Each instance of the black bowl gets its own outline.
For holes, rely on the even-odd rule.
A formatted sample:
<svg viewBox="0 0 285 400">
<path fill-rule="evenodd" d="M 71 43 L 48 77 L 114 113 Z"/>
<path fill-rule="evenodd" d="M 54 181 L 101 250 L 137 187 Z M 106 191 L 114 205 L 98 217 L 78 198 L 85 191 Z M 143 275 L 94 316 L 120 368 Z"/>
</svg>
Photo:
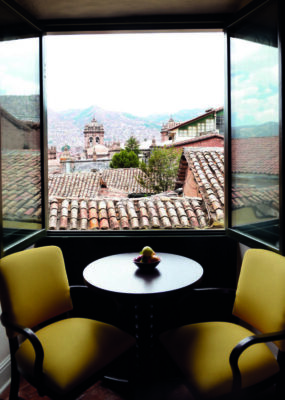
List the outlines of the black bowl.
<svg viewBox="0 0 285 400">
<path fill-rule="evenodd" d="M 157 267 L 161 260 L 159 258 L 159 260 L 148 263 L 146 263 L 139 261 L 135 258 L 133 261 L 137 267 L 141 269 L 141 270 L 148 271 L 152 270 Z"/>
</svg>

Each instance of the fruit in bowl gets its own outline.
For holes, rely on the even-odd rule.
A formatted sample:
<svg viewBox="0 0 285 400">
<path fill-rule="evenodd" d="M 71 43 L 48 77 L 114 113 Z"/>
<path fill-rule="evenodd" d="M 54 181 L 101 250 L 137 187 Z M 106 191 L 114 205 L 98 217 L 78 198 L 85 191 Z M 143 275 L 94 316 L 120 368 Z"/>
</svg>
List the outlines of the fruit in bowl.
<svg viewBox="0 0 285 400">
<path fill-rule="evenodd" d="M 161 260 L 149 246 L 147 246 L 143 248 L 143 249 L 140 253 L 140 255 L 133 260 L 136 265 L 140 268 L 145 269 L 150 269 L 154 268 L 159 264 Z"/>
</svg>

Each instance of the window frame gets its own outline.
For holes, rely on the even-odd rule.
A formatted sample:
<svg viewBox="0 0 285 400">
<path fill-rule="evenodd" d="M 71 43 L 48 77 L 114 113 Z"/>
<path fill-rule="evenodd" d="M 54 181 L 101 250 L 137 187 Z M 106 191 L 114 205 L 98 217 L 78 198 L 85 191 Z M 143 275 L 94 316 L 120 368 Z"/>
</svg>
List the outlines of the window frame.
<svg viewBox="0 0 285 400">
<path fill-rule="evenodd" d="M 0 257 L 22 250 L 32 245 L 38 240 L 46 236 L 47 200 L 45 195 L 47 188 L 46 174 L 45 173 L 47 162 L 47 156 L 46 123 L 43 122 L 46 120 L 46 114 L 44 106 L 44 101 L 43 97 L 44 89 L 43 58 L 43 51 L 42 28 L 39 24 L 19 11 L 18 7 L 15 8 L 5 2 L 4 4 L 0 4 L 1 7 L 5 7 L 13 16 L 18 25 L 20 32 L 8 31 L 4 38 L 0 37 L 4 41 L 16 39 L 38 38 L 39 53 L 38 57 L 39 73 L 39 77 L 40 115 L 40 151 L 41 187 L 42 215 L 41 228 L 35 231 L 29 232 L 19 229 L 19 238 L 8 244 L 4 247 L 3 241 L 1 239 L 0 248 Z M 3 215 L 2 211 L 3 207 L 2 198 L 2 174 L 0 174 L 0 229 L 1 237 L 3 237 Z M 2 152 L 1 137 L 0 140 L 0 165 L 2 165 Z"/>
<path fill-rule="evenodd" d="M 235 18 L 229 23 L 225 30 L 225 78 L 226 80 L 225 107 L 225 175 L 226 187 L 225 191 L 226 223 L 226 234 L 239 242 L 249 247 L 263 248 L 285 255 L 284 220 L 284 207 L 282 207 L 284 195 L 284 174 L 281 173 L 284 169 L 284 142 L 282 139 L 282 131 L 284 111 L 284 102 L 282 101 L 284 93 L 282 67 L 284 58 L 282 46 L 282 38 L 284 38 L 284 29 L 282 26 L 281 15 L 284 15 L 284 5 L 281 0 L 276 0 L 278 8 L 278 18 L 277 31 L 279 67 L 279 157 L 279 199 L 280 209 L 279 222 L 280 226 L 279 241 L 279 248 L 272 245 L 261 239 L 254 237 L 247 233 L 238 231 L 232 226 L 231 211 L 231 189 L 232 185 L 231 168 L 232 161 L 231 156 L 231 85 L 230 74 L 231 70 L 230 55 L 230 30 L 241 22 L 245 21 L 252 15 L 257 12 L 265 6 L 271 3 L 272 0 L 264 0 L 262 3 L 254 2 L 247 7 Z"/>
<path fill-rule="evenodd" d="M 231 226 L 230 203 L 231 195 L 230 191 L 231 183 L 230 169 L 231 161 L 230 150 L 229 129 L 231 118 L 229 113 L 230 107 L 230 84 L 229 77 L 230 67 L 228 30 L 230 26 L 251 13 L 270 0 L 255 0 L 235 15 L 228 15 L 178 16 L 174 18 L 170 16 L 158 16 L 150 18 L 109 18 L 99 21 L 95 20 L 89 21 L 47 21 L 40 24 L 14 5 L 8 7 L 19 16 L 24 19 L 26 23 L 37 30 L 40 36 L 40 65 L 41 87 L 40 93 L 41 115 L 42 188 L 43 210 L 43 229 L 39 232 L 10 246 L 4 250 L 1 241 L 1 255 L 20 250 L 32 244 L 41 237 L 45 236 L 54 237 L 104 237 L 108 238 L 123 237 L 162 237 L 169 236 L 175 238 L 197 236 L 229 236 L 242 243 L 251 247 L 262 247 L 277 251 L 266 243 L 235 231 Z M 43 39 L 46 34 L 67 33 L 84 33 L 111 31 L 130 31 L 134 32 L 178 30 L 203 30 L 207 31 L 216 30 L 224 30 L 225 42 L 225 94 L 224 98 L 225 144 L 225 230 L 216 230 L 200 231 L 184 230 L 154 231 L 150 230 L 142 231 L 115 231 L 101 232 L 87 231 L 83 232 L 79 231 L 47 231 L 48 211 L 48 161 L 46 96 L 44 78 L 44 62 Z M 284 93 L 282 74 L 283 53 L 281 37 L 285 38 L 282 23 L 279 23 L 278 38 L 279 42 L 280 90 L 280 132 L 282 132 L 282 117 L 284 113 L 284 105 L 282 101 Z M 280 248 L 279 252 L 284 255 L 284 210 L 280 206 Z M 284 148 L 284 142 L 280 134 L 281 141 L 280 146 L 280 169 L 282 172 Z M 284 176 L 280 175 L 280 204 L 282 204 L 284 183 Z M 281 0 L 277 0 L 280 8 L 279 21 L 284 13 L 284 5 Z M 0 195 L 0 211 L 2 210 L 2 199 Z M 2 228 L 2 212 L 0 212 L 0 221 Z M 0 192 L 2 188 L 0 175 Z"/>
</svg>

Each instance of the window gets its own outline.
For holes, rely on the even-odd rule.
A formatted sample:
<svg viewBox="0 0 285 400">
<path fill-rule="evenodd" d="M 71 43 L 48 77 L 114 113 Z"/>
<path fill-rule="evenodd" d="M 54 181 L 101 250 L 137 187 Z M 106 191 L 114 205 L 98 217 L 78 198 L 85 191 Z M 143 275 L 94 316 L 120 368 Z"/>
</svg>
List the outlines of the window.
<svg viewBox="0 0 285 400">
<path fill-rule="evenodd" d="M 279 109 L 280 105 L 279 94 L 279 53 L 277 39 L 277 2 L 271 1 L 256 14 L 236 26 L 231 33 L 230 44 L 231 72 L 231 156 L 232 160 L 231 175 L 232 185 L 231 198 L 231 225 L 234 230 L 265 242 L 277 249 L 281 248 L 279 240 L 280 232 L 280 202 L 279 183 L 280 175 L 279 144 Z"/>
<path fill-rule="evenodd" d="M 179 74 L 170 72 L 160 88 L 161 99 L 176 99 L 179 110 L 183 106 L 181 101 L 184 97 L 183 90 L 188 94 L 188 101 L 190 109 L 194 108 L 193 100 L 198 107 L 197 112 L 203 114 L 206 109 L 211 109 L 216 101 L 208 95 L 207 88 L 214 87 L 216 94 L 222 92 L 221 100 L 217 105 L 223 104 L 224 82 L 224 76 L 221 72 L 221 78 L 216 74 L 211 77 L 211 72 L 207 68 L 207 62 L 202 62 L 203 54 L 223 64 L 223 55 L 219 47 L 211 46 L 214 50 L 214 56 L 211 52 L 211 48 L 203 51 L 191 48 L 190 42 L 182 48 L 178 48 L 183 40 L 175 40 L 175 45 L 168 47 L 156 63 L 153 56 L 147 68 L 140 73 L 138 68 L 134 68 L 134 62 L 142 60 L 133 54 L 133 48 L 139 47 L 129 40 L 128 52 L 123 52 L 121 46 L 117 52 L 106 51 L 106 45 L 103 50 L 98 46 L 90 45 L 87 51 L 82 45 L 82 53 L 77 52 L 75 44 L 79 36 L 84 36 L 84 40 L 88 39 L 89 35 L 75 35 L 69 36 L 71 42 L 65 46 L 61 46 L 60 51 L 51 41 L 61 42 L 64 37 L 49 35 L 45 42 L 48 55 L 47 76 L 47 86 L 48 114 L 49 122 L 48 129 L 49 141 L 48 145 L 49 171 L 49 207 L 48 211 L 49 219 L 47 226 L 50 229 L 98 230 L 110 229 L 114 230 L 133 229 L 162 229 L 171 229 L 175 228 L 188 229 L 187 223 L 191 221 L 190 230 L 193 226 L 202 227 L 209 227 L 210 222 L 215 227 L 217 221 L 223 222 L 224 215 L 223 202 L 223 170 L 219 170 L 224 166 L 223 154 L 222 150 L 215 154 L 208 154 L 204 151 L 188 149 L 181 159 L 181 165 L 186 162 L 189 167 L 190 163 L 194 175 L 179 175 L 178 183 L 182 176 L 183 184 L 182 188 L 176 181 L 175 188 L 176 193 L 187 189 L 186 201 L 191 198 L 190 203 L 185 202 L 181 203 L 181 198 L 173 199 L 167 203 L 151 204 L 150 193 L 145 193 L 135 186 L 136 177 L 131 176 L 131 171 L 120 175 L 120 171 L 116 171 L 116 176 L 108 170 L 108 156 L 116 153 L 124 144 L 124 137 L 123 132 L 129 137 L 134 131 L 131 125 L 126 126 L 122 124 L 109 135 L 109 128 L 103 119 L 99 118 L 98 114 L 100 107 L 95 109 L 95 115 L 98 120 L 98 124 L 107 129 L 104 141 L 104 148 L 100 144 L 94 153 L 95 135 L 94 135 L 92 151 L 87 152 L 88 142 L 87 137 L 82 149 L 82 142 L 81 138 L 85 123 L 90 123 L 94 117 L 94 109 L 92 105 L 98 93 L 91 78 L 86 85 L 80 68 L 85 66 L 87 59 L 92 61 L 93 53 L 98 63 L 91 63 L 93 70 L 93 79 L 101 79 L 104 75 L 94 70 L 96 64 L 107 65 L 107 72 L 119 72 L 121 76 L 116 75 L 116 81 L 121 82 L 121 90 L 115 90 L 114 81 L 103 82 L 109 99 L 114 99 L 117 94 L 120 98 L 119 104 L 124 104 L 123 99 L 127 91 L 126 83 L 130 81 L 134 90 L 127 98 L 131 99 L 133 104 L 139 105 L 142 111 L 142 104 L 151 104 L 150 100 L 156 100 L 156 104 L 163 104 L 150 96 L 154 93 L 152 85 L 144 84 L 148 95 L 144 96 L 143 92 L 136 84 L 151 75 L 161 76 L 166 64 L 162 62 L 166 54 L 170 55 L 172 50 L 178 57 L 176 64 L 179 68 Z M 277 131 L 282 131 L 282 120 L 284 113 L 284 101 L 282 104 L 282 92 L 277 97 L 266 98 L 270 107 L 275 101 L 275 113 L 271 114 L 271 118 L 265 123 L 273 122 L 270 136 L 263 135 L 271 142 L 266 148 L 270 147 L 275 140 L 279 144 L 274 146 L 274 153 L 278 149 L 278 156 L 273 159 L 278 161 L 278 173 L 259 175 L 255 173 L 251 176 L 243 171 L 240 175 L 236 170 L 229 165 L 230 174 L 229 179 L 233 189 L 225 197 L 233 199 L 228 203 L 229 231 L 237 233 L 238 240 L 253 239 L 253 243 L 263 242 L 284 253 L 284 246 L 282 247 L 283 216 L 280 199 L 284 198 L 282 192 L 284 185 L 282 172 L 282 156 L 278 160 L 279 153 L 283 153 L 282 142 L 278 132 L 276 136 L 274 125 L 279 118 Z M 250 10 L 242 9 L 236 23 L 234 14 L 231 24 L 226 33 L 230 36 L 227 58 L 232 67 L 231 76 L 227 76 L 231 87 L 226 89 L 230 89 L 229 102 L 225 108 L 225 134 L 229 134 L 229 152 L 233 159 L 242 164 L 241 148 L 234 148 L 234 141 L 238 141 L 237 132 L 249 134 L 250 130 L 247 126 L 238 123 L 238 118 L 243 112 L 240 107 L 243 103 L 248 105 L 252 115 L 257 115 L 254 111 L 254 103 L 249 101 L 248 93 L 244 92 L 244 97 L 238 92 L 235 71 L 247 71 L 244 64 L 235 56 L 239 54 L 235 43 L 240 40 L 245 42 L 244 50 L 245 54 L 253 43 L 262 48 L 271 47 L 272 53 L 269 57 L 267 51 L 263 53 L 268 60 L 260 59 L 260 64 L 256 67 L 257 76 L 265 64 L 270 65 L 274 59 L 276 73 L 283 79 L 281 64 L 284 58 L 281 51 L 280 42 L 277 44 L 277 16 L 285 14 L 278 11 L 276 4 L 282 9 L 282 1 L 263 1 L 264 5 L 259 4 L 256 10 L 252 10 L 256 3 L 249 6 Z M 6 145 L 7 139 L 4 120 L 8 118 L 6 111 L 15 117 L 15 115 L 3 106 L 4 96 L 18 96 L 14 92 L 7 90 L 7 84 L 17 80 L 24 71 L 18 70 L 11 81 L 4 79 L 3 71 L 7 73 L 6 62 L 3 56 L 4 40 L 13 48 L 14 39 L 11 39 L 15 24 L 2 25 L 0 69 L 0 77 L 1 115 L 0 129 L 1 139 L 1 166 L 2 170 L 0 175 L 1 197 L 0 203 L 1 223 L 3 227 L 5 247 L 9 246 L 17 242 L 19 238 L 23 238 L 32 234 L 42 227 L 43 216 L 41 210 L 41 206 L 36 207 L 43 201 L 36 196 L 33 201 L 37 202 L 31 210 L 37 208 L 37 219 L 29 220 L 27 216 L 25 221 L 19 218 L 23 203 L 21 197 L 15 194 L 16 203 L 7 202 L 4 181 L 9 182 L 8 187 L 13 188 L 11 176 L 6 180 L 4 164 L 7 151 Z M 191 185 L 196 178 L 201 182 L 207 177 L 211 177 L 209 182 L 213 182 L 211 175 L 213 169 L 204 168 L 210 165 L 216 166 L 215 171 L 215 200 L 210 203 L 211 207 L 208 220 L 204 218 L 203 205 L 205 205 L 206 192 L 202 190 L 201 186 L 197 189 L 197 185 Z M 87 88 L 86 92 L 79 96 L 82 115 L 86 115 L 86 119 L 83 123 L 73 116 L 74 104 L 71 103 L 73 89 L 77 86 L 83 88 Z M 152 121 L 146 125 L 145 121 L 140 118 L 145 115 L 138 115 L 141 126 L 139 138 L 140 143 L 144 145 L 148 142 L 157 145 L 157 140 L 146 135 L 146 130 L 158 122 Z M 118 67 L 114 68 L 114 62 L 106 60 L 105 54 L 112 54 L 112 60 L 125 62 L 127 54 L 133 55 L 133 59 L 122 68 L 127 70 L 128 65 L 132 67 L 127 79 L 122 79 L 123 75 Z M 34 23 L 27 30 L 22 23 L 16 33 L 17 37 L 22 36 L 26 38 L 37 35 L 40 30 Z M 162 120 L 163 125 L 174 116 L 176 126 L 188 119 L 188 116 L 178 117 L 175 110 L 172 106 L 167 112 L 167 120 Z M 106 197 L 101 198 L 102 202 L 98 201 L 98 190 L 103 193 L 111 189 L 115 189 L 112 194 L 113 202 L 106 203 Z M 165 132 L 165 145 L 170 147 L 175 139 L 175 131 L 172 126 L 172 130 Z M 222 135 L 224 131 L 224 119 L 223 114 L 218 112 L 216 118 L 216 127 Z M 69 68 L 72 64 L 68 56 L 73 53 L 80 63 L 80 67 L 74 72 Z M 239 207 L 240 195 L 250 202 L 247 211 L 251 210 L 251 214 L 242 215 L 246 207 Z M 96 38 L 112 38 L 111 43 L 115 36 L 130 38 L 129 34 L 96 34 Z M 266 77 L 268 88 L 268 94 L 276 84 L 275 78 L 270 74 Z M 193 64 L 193 54 L 199 62 L 199 68 L 189 74 L 189 66 Z M 15 118 L 27 122 L 30 130 L 30 113 L 23 117 L 18 111 Z M 15 54 L 19 61 L 15 65 L 21 65 L 26 57 L 21 55 L 21 51 L 14 48 Z M 257 208 L 253 209 L 251 201 L 255 199 L 256 194 L 265 201 L 259 204 Z M 197 126 L 192 127 L 193 136 L 188 139 L 198 140 L 201 134 L 197 132 Z M 238 192 L 242 184 L 242 189 L 252 189 L 252 184 L 256 191 L 251 198 L 247 191 Z M 144 161 L 148 160 L 150 152 L 149 148 L 143 148 L 142 152 Z M 51 47 L 57 52 L 54 65 L 50 62 Z M 39 41 L 35 39 L 38 43 L 35 47 L 35 66 L 38 62 L 39 50 L 38 52 Z M 38 65 L 36 69 L 30 68 L 34 75 L 35 81 L 39 82 Z M 5 213 L 7 209 L 7 205 L 13 208 L 12 218 L 9 219 Z M 131 112 L 126 113 L 122 108 L 118 111 L 125 117 L 132 117 L 136 116 Z M 57 120 L 58 124 L 52 124 L 58 117 L 57 112 L 66 111 L 64 117 Z M 57 104 L 52 111 L 50 104 L 57 97 L 61 104 Z M 60 79 L 52 86 L 53 77 L 53 70 Z M 147 61 L 153 54 L 149 52 L 141 53 Z M 29 144 L 25 141 L 21 150 L 30 151 Z M 22 100 L 27 96 L 28 92 L 18 90 Z M 253 57 L 249 53 L 247 63 L 253 65 Z M 81 179 L 84 171 L 90 175 L 90 179 Z M 32 184 L 43 186 L 43 182 L 35 179 Z M 188 63 L 185 57 L 188 53 L 192 55 L 192 60 Z M 223 43 L 223 33 L 216 33 L 220 38 L 220 43 Z M 182 85 L 179 81 L 180 75 L 186 77 Z M 119 225 L 111 218 L 114 211 Z M 253 129 L 253 138 L 261 138 L 256 135 L 257 129 Z M 161 66 L 159 74 L 152 66 Z M 106 212 L 100 210 L 107 210 L 107 217 L 105 222 L 102 217 Z M 40 94 L 39 90 L 29 93 L 36 96 Z M 200 95 L 207 100 L 207 106 L 202 102 Z M 263 118 L 267 113 L 262 110 L 259 115 Z M 204 32 L 208 40 L 212 33 Z M 197 81 L 200 73 L 203 77 L 203 81 Z M 200 89 L 194 92 L 196 81 Z M 61 143 L 55 145 L 55 138 L 59 139 Z M 175 32 L 176 39 L 180 36 L 181 32 Z M 69 60 L 68 66 L 64 65 L 64 59 Z M 240 17 L 247 12 L 249 13 L 244 19 Z M 37 120 L 35 118 L 32 125 L 36 127 Z M 198 43 L 196 33 L 193 42 Z M 40 148 L 37 144 L 34 148 L 35 152 Z M 139 38 L 141 33 L 136 33 L 134 37 Z M 257 160 L 255 152 L 251 158 Z M 178 58 L 183 54 L 183 62 Z M 191 87 L 186 89 L 189 80 Z M 3 21 L 5 14 L 0 13 Z M 62 94 L 66 95 L 64 99 L 60 98 Z M 17 39 L 23 43 L 25 39 Z M 276 111 L 279 107 L 280 116 Z M 190 167 L 185 171 L 189 174 Z M 100 129 L 100 135 L 105 133 Z M 158 132 L 161 125 L 159 120 Z M 215 161 L 211 162 L 210 155 Z M 184 75 L 184 66 L 187 70 Z M 127 194 L 128 197 L 119 197 Z M 275 197 L 269 200 L 268 196 Z M 18 87 L 25 88 L 22 84 Z M 39 110 L 34 103 L 34 108 Z M 42 124 L 37 125 L 42 129 Z M 38 194 L 41 198 L 42 191 Z M 219 70 L 223 70 L 222 64 Z M 117 112 L 114 108 L 111 112 Z M 85 159 L 81 159 L 82 153 Z M 34 171 L 40 171 L 36 167 Z M 95 198 L 97 202 L 91 202 Z M 212 219 L 213 209 L 215 213 Z M 154 38 L 160 36 L 155 34 Z M 106 98 L 100 96 L 101 100 Z M 17 15 L 12 21 L 18 18 Z M 156 50 L 161 48 L 156 46 Z M 279 58 L 279 63 L 275 61 Z M 26 101 L 21 101 L 23 105 Z M 179 169 L 179 174 L 183 171 Z M 195 198 L 197 202 L 191 200 Z M 156 218 L 158 214 L 158 224 Z M 147 216 L 148 220 L 143 219 Z M 282 241 L 279 243 L 280 236 Z M 154 29 L 158 28 L 154 25 Z M 279 41 L 283 38 L 279 37 Z M 77 219 L 73 216 L 77 215 Z M 161 213 L 158 213 L 159 208 Z"/>
<path fill-rule="evenodd" d="M 40 90 L 39 63 L 39 38 L 22 39 L 0 42 L 0 124 L 1 158 L 2 208 L 3 232 L 3 244 L 5 248 L 37 232 L 42 228 L 42 196 L 41 161 Z"/>
<path fill-rule="evenodd" d="M 214 130 L 214 123 L 213 119 L 207 119 L 206 122 L 206 131 L 210 131 Z"/>
<path fill-rule="evenodd" d="M 223 228 L 224 215 L 223 170 L 223 143 L 217 153 L 201 151 L 182 155 L 183 143 L 192 139 L 187 126 L 175 131 L 173 127 L 205 112 L 210 103 L 214 107 L 223 106 L 224 89 L 223 84 L 223 32 L 198 33 L 184 32 L 169 33 L 137 33 L 57 36 L 45 37 L 47 81 L 48 131 L 49 145 L 57 148 L 57 163 L 51 159 L 49 163 L 49 230 L 117 230 Z M 164 181 L 155 183 L 139 168 L 127 168 L 128 164 L 119 164 L 126 167 L 117 170 L 109 168 L 111 158 L 124 149 L 129 138 L 134 137 L 139 145 L 140 155 L 149 164 L 155 147 L 163 148 L 161 129 L 167 127 L 167 121 L 172 122 L 171 132 L 176 160 L 172 162 L 159 174 L 154 178 Z M 183 54 L 183 63 L 180 59 L 176 64 L 163 62 L 166 52 L 171 48 L 176 49 L 175 54 Z M 60 158 L 60 150 L 65 143 L 70 146 L 69 154 L 65 154 L 65 161 L 73 163 L 73 170 L 64 168 Z M 209 182 L 212 192 L 212 202 L 209 201 L 206 191 L 199 186 L 200 175 L 205 177 L 203 183 Z M 86 149 L 84 143 L 84 132 L 90 131 L 88 127 L 98 133 Z M 177 184 L 177 177 L 182 169 L 182 156 L 189 165 L 183 176 L 184 182 Z M 57 127 L 62 120 L 66 122 L 66 134 L 57 135 Z M 214 68 L 207 63 L 210 54 L 215 57 L 220 53 Z M 169 162 L 170 157 L 165 157 L 163 166 Z M 198 61 L 193 63 L 193 56 L 196 52 Z M 205 122 L 199 126 L 205 133 Z M 89 54 L 89 63 L 82 62 Z M 114 57 L 120 61 L 114 64 Z M 219 185 L 212 185 L 219 179 Z M 215 164 L 219 158 L 219 167 Z M 215 175 L 219 169 L 219 178 Z"/>
</svg>

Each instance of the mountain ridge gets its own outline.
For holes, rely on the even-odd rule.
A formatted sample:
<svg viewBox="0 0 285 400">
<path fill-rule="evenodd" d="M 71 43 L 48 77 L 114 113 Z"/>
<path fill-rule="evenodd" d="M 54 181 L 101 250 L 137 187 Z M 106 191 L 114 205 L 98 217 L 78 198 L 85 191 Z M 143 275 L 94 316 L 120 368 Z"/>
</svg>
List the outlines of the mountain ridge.
<svg viewBox="0 0 285 400">
<path fill-rule="evenodd" d="M 62 136 L 60 139 L 58 134 L 62 134 L 62 124 L 69 126 L 69 133 L 72 129 L 73 135 L 77 135 L 77 142 L 81 139 L 83 145 L 83 131 L 86 124 L 90 123 L 93 118 L 103 125 L 105 133 L 104 137 L 107 144 L 115 141 L 123 144 L 130 136 L 134 136 L 141 142 L 152 139 L 160 140 L 160 131 L 163 124 L 168 122 L 171 116 L 176 122 L 185 121 L 184 115 L 188 115 L 187 119 L 191 119 L 205 111 L 200 109 L 188 110 L 181 110 L 170 115 L 167 113 L 154 114 L 144 117 L 137 116 L 130 113 L 105 110 L 97 106 L 91 106 L 83 109 L 72 109 L 58 112 L 51 109 L 48 110 L 49 132 L 49 144 L 60 146 L 64 145 Z M 65 135 L 64 142 L 69 138 Z"/>
</svg>

